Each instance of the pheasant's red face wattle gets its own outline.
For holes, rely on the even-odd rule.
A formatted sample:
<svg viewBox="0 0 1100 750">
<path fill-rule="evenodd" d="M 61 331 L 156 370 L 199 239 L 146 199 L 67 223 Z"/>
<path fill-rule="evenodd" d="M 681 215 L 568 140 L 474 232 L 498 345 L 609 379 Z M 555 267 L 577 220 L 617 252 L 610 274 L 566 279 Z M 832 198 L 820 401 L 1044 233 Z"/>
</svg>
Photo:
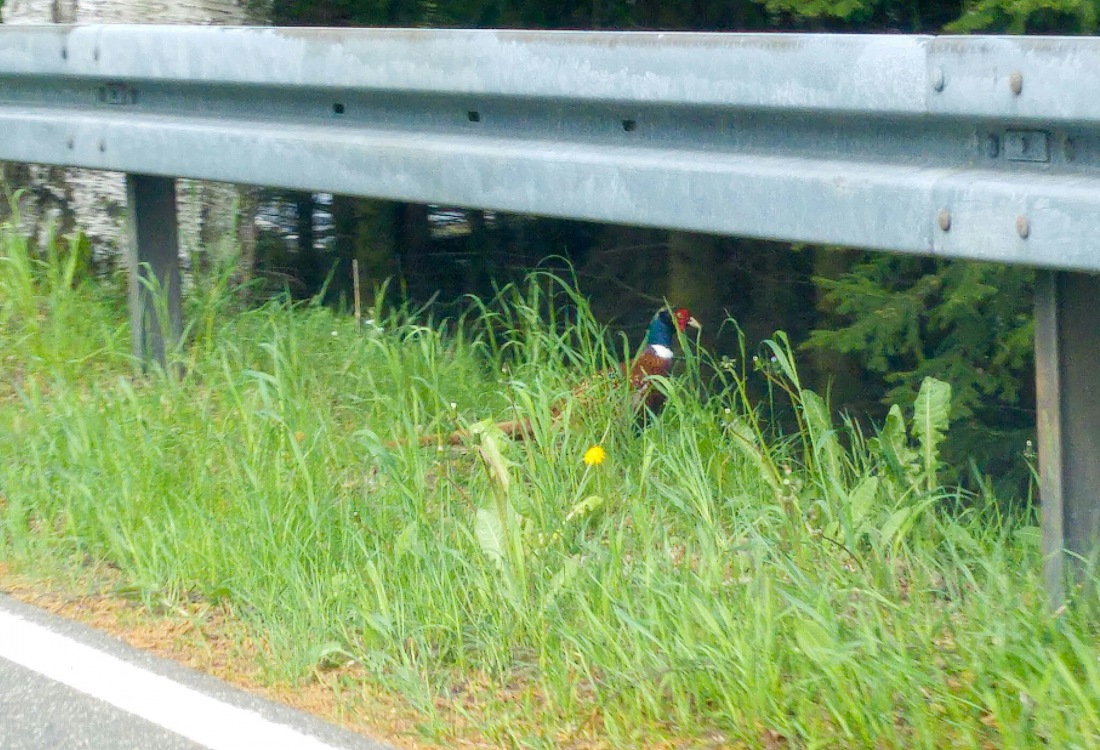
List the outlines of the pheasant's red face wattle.
<svg viewBox="0 0 1100 750">
<path fill-rule="evenodd" d="M 690 311 L 685 308 L 678 308 L 673 312 L 678 330 L 682 332 L 690 326 L 701 330 L 701 324 L 691 315 Z"/>
</svg>

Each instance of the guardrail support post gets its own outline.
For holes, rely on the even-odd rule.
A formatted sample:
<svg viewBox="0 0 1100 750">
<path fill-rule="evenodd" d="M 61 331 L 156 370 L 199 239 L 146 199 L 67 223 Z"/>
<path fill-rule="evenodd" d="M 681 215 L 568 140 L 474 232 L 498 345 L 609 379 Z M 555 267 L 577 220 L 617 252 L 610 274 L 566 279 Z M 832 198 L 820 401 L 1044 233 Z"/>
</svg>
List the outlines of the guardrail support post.
<svg viewBox="0 0 1100 750">
<path fill-rule="evenodd" d="M 1100 550 L 1100 316 L 1096 313 L 1100 294 L 1100 275 L 1077 272 L 1039 271 L 1036 284 L 1036 320 L 1035 345 L 1042 536 L 1045 581 L 1053 609 L 1065 602 L 1067 584 L 1076 584 L 1081 574 L 1090 568 Z"/>
<path fill-rule="evenodd" d="M 129 214 L 129 246 L 130 298 L 133 354 L 145 362 L 156 361 L 164 367 L 167 353 L 178 343 L 182 329 L 175 179 L 145 175 L 127 174 L 126 179 Z M 160 319 L 163 312 L 167 320 Z"/>
</svg>

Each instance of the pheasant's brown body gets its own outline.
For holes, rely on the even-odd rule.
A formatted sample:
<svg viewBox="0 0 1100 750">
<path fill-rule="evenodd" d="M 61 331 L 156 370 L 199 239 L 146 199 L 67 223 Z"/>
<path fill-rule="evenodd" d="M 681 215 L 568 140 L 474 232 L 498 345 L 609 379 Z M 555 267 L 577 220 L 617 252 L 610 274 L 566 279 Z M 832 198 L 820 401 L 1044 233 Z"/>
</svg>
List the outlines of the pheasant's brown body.
<svg viewBox="0 0 1100 750">
<path fill-rule="evenodd" d="M 653 376 L 666 377 L 671 373 L 672 357 L 661 357 L 651 346 L 647 346 L 629 369 L 629 384 L 632 394 L 632 406 L 640 419 L 645 419 L 647 412 L 658 415 L 663 408 L 666 398 L 665 392 L 659 388 L 654 387 Z"/>
<path fill-rule="evenodd" d="M 702 328 L 686 309 L 680 308 L 674 311 L 675 318 L 666 310 L 659 310 L 650 325 L 645 348 L 629 366 L 623 365 L 622 373 L 631 391 L 631 403 L 633 411 L 640 423 L 644 424 L 649 417 L 658 415 L 663 408 L 666 398 L 664 391 L 654 385 L 654 377 L 667 377 L 671 372 L 673 360 L 671 346 L 676 330 L 682 331 L 688 326 Z M 516 439 L 529 439 L 534 433 L 531 418 L 520 418 L 497 423 L 496 427 L 509 437 Z M 460 445 L 470 437 L 467 430 L 457 430 L 441 439 L 436 436 L 422 436 L 419 445 L 426 446 L 441 444 Z M 586 382 L 574 389 L 569 397 L 574 401 L 583 399 L 593 391 L 592 382 Z M 551 409 L 552 418 L 556 423 L 561 417 L 567 402 L 563 401 L 553 405 Z"/>
</svg>

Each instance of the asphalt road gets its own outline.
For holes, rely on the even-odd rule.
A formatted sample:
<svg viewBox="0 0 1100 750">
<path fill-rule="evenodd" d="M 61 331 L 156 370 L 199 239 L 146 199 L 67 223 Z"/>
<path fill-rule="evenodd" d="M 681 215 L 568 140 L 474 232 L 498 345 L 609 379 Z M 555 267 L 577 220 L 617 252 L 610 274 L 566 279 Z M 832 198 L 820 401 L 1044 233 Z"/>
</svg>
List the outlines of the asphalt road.
<svg viewBox="0 0 1100 750">
<path fill-rule="evenodd" d="M 60 749 L 131 750 L 249 750 L 393 750 L 298 711 L 255 697 L 216 679 L 134 649 L 90 629 L 0 596 L 0 750 L 45 750 Z"/>
</svg>

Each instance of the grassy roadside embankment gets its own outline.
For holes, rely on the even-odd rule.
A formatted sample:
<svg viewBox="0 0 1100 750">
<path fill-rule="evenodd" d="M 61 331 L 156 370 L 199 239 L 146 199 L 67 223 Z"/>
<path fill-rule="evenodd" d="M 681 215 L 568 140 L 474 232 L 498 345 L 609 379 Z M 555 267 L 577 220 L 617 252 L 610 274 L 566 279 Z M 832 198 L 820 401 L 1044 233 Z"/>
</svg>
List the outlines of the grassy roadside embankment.
<svg viewBox="0 0 1100 750">
<path fill-rule="evenodd" d="M 0 238 L 0 560 L 23 580 L 98 581 L 109 593 L 137 598 L 150 612 L 193 618 L 216 611 L 217 627 L 247 643 L 236 657 L 252 663 L 249 680 L 283 692 L 318 683 L 349 716 L 371 710 L 370 696 L 395 696 L 418 717 L 411 730 L 422 740 L 519 746 L 970 747 L 1100 747 L 1100 649 L 1096 626 L 1082 606 L 1050 616 L 1044 609 L 1034 515 L 986 495 L 966 495 L 938 482 L 936 446 L 946 425 L 946 386 L 929 380 L 916 404 L 901 405 L 874 437 L 830 415 L 824 399 L 800 385 L 789 347 L 777 336 L 760 368 L 716 361 L 706 399 L 696 397 L 700 358 L 689 345 L 684 376 L 667 384 L 671 401 L 659 423 L 638 436 L 612 391 L 574 408 L 558 429 L 550 426 L 550 404 L 622 354 L 571 289 L 542 274 L 446 327 L 404 312 L 377 311 L 363 332 L 331 309 L 276 303 L 236 312 L 219 284 L 191 296 L 184 377 L 136 374 L 121 299 L 89 283 L 73 284 L 66 252 L 31 260 L 23 240 L 6 230 Z M 537 440 L 512 444 L 487 429 L 460 451 L 414 448 L 416 435 L 513 415 L 513 409 L 536 420 Z M 746 392 L 747 378 L 768 376 L 774 403 L 794 407 L 802 430 L 787 435 Z M 580 309 L 571 321 L 542 314 L 550 292 Z M 606 449 L 606 461 L 588 466 L 581 458 L 592 444 Z"/>
</svg>

